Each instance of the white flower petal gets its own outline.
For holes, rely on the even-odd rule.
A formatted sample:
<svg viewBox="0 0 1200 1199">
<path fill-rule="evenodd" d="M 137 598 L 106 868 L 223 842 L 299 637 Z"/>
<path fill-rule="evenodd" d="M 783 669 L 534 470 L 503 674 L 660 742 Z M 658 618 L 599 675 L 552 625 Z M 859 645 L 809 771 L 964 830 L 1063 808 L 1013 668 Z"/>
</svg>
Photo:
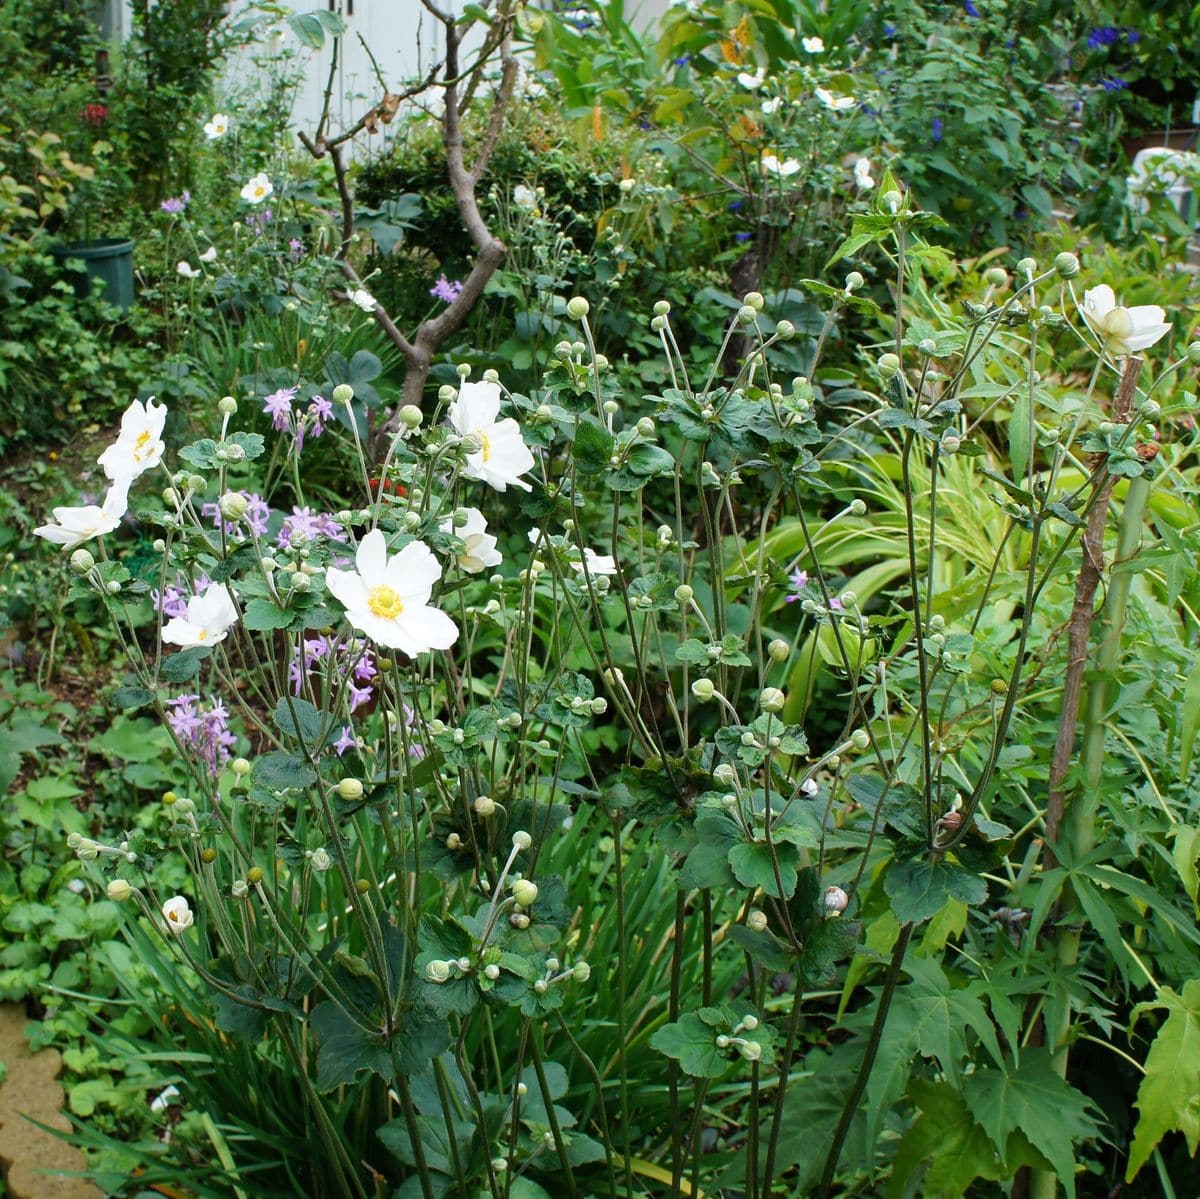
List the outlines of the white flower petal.
<svg viewBox="0 0 1200 1199">
<path fill-rule="evenodd" d="M 334 567 L 328 567 L 325 573 L 326 585 L 329 591 L 347 610 L 365 607 L 368 588 L 357 572 L 344 570 Z"/>
<path fill-rule="evenodd" d="M 367 588 L 371 588 L 387 582 L 388 558 L 386 540 L 381 530 L 373 529 L 363 537 L 356 553 L 356 564 L 358 572 Z"/>
</svg>

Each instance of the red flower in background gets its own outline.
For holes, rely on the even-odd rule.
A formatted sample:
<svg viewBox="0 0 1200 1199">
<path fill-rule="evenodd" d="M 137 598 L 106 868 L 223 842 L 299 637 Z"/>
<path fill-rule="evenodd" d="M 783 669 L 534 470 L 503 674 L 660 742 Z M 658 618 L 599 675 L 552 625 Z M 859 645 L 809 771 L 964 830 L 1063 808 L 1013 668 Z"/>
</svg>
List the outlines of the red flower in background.
<svg viewBox="0 0 1200 1199">
<path fill-rule="evenodd" d="M 107 105 L 96 103 L 89 103 L 82 109 L 82 117 L 89 124 L 95 127 L 99 127 L 107 121 L 109 113 Z"/>
</svg>

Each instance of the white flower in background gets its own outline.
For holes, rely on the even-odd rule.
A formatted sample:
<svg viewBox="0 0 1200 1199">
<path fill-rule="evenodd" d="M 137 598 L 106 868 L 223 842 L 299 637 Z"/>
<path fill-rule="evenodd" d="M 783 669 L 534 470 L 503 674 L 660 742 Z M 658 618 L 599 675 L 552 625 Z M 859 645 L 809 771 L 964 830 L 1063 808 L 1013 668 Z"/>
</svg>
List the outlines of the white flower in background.
<svg viewBox="0 0 1200 1199">
<path fill-rule="evenodd" d="M 355 556 L 356 571 L 328 568 L 325 574 L 329 592 L 344 606 L 350 624 L 380 645 L 400 650 L 411 658 L 433 649 L 448 649 L 458 638 L 458 629 L 450 617 L 428 603 L 434 585 L 441 577 L 441 568 L 429 547 L 420 541 L 411 542 L 396 554 L 389 557 L 384 533 L 375 528 L 362 539 Z"/>
<path fill-rule="evenodd" d="M 765 68 L 759 68 L 754 74 L 744 72 L 737 74 L 737 80 L 740 85 L 748 90 L 757 90 L 765 81 L 767 72 Z"/>
<path fill-rule="evenodd" d="M 181 934 L 193 925 L 194 916 L 186 898 L 182 896 L 175 896 L 165 902 L 162 907 L 162 913 L 168 929 L 175 934 Z"/>
<path fill-rule="evenodd" d="M 259 204 L 273 194 L 274 189 L 267 173 L 259 173 L 251 178 L 241 191 L 241 197 L 252 204 Z"/>
<path fill-rule="evenodd" d="M 199 260 L 203 263 L 208 264 L 214 262 L 217 257 L 217 251 L 215 246 L 209 246 L 200 256 Z"/>
<path fill-rule="evenodd" d="M 825 52 L 825 44 L 820 36 L 802 37 L 802 46 L 806 53 L 813 54 L 819 54 Z"/>
<path fill-rule="evenodd" d="M 128 481 L 159 465 L 166 449 L 162 436 L 167 414 L 166 404 L 156 405 L 152 396 L 144 403 L 134 400 L 122 415 L 121 426 L 117 441 L 103 452 L 97 460 L 109 479 L 124 479 Z"/>
<path fill-rule="evenodd" d="M 173 617 L 162 629 L 163 642 L 186 647 L 216 644 L 223 640 L 238 618 L 232 595 L 225 584 L 210 584 L 202 594 L 190 597 L 187 602 L 185 617 Z"/>
<path fill-rule="evenodd" d="M 853 170 L 855 184 L 859 190 L 871 190 L 875 185 L 875 181 L 871 173 L 872 167 L 870 160 L 865 157 L 861 157 L 856 160 Z"/>
<path fill-rule="evenodd" d="M 761 161 L 761 167 L 764 174 L 770 174 L 782 178 L 786 178 L 798 172 L 801 168 L 800 162 L 792 157 L 782 162 L 775 154 L 763 154 Z"/>
<path fill-rule="evenodd" d="M 516 184 L 513 189 L 512 198 L 515 206 L 526 211 L 536 211 L 538 204 L 538 199 L 534 190 L 523 184 Z"/>
<path fill-rule="evenodd" d="M 225 135 L 229 126 L 229 117 L 224 114 L 217 113 L 213 115 L 212 119 L 204 124 L 203 130 L 208 140 L 215 140 Z"/>
<path fill-rule="evenodd" d="M 61 546 L 65 550 L 73 550 L 90 539 L 111 532 L 117 527 L 127 510 L 127 494 L 131 479 L 128 475 L 112 482 L 102 506 L 60 507 L 53 509 L 54 524 L 43 525 L 34 530 L 36 535 Z"/>
<path fill-rule="evenodd" d="M 365 289 L 361 288 L 357 288 L 349 294 L 349 300 L 365 312 L 373 313 L 377 305 L 376 301 L 372 294 Z"/>
<path fill-rule="evenodd" d="M 1082 313 L 1089 326 L 1100 336 L 1109 350 L 1116 356 L 1133 354 L 1154 344 L 1170 331 L 1171 325 L 1164 322 L 1164 309 L 1156 305 L 1137 306 L 1128 308 L 1116 305 L 1114 291 L 1106 283 L 1085 292 L 1082 305 Z"/>
<path fill-rule="evenodd" d="M 825 106 L 834 111 L 843 111 L 853 108 L 857 102 L 854 97 L 836 95 L 825 88 L 817 87 L 815 91 L 816 96 Z"/>
<path fill-rule="evenodd" d="M 521 437 L 519 424 L 512 418 L 497 420 L 501 401 L 501 390 L 498 384 L 486 382 L 463 382 L 456 399 L 449 407 L 449 420 L 461 437 L 473 435 L 481 439 L 480 451 L 468 455 L 464 477 L 485 482 L 497 490 L 504 491 L 511 484 L 529 491 L 532 486 L 519 477 L 534 467 L 534 457 Z"/>
<path fill-rule="evenodd" d="M 583 574 L 585 563 L 588 575 L 616 575 L 618 569 L 614 557 L 598 554 L 589 547 L 584 547 L 583 552 L 583 560 L 573 560 L 570 565 L 576 570 Z"/>
<path fill-rule="evenodd" d="M 455 528 L 453 517 L 446 518 L 439 524 L 442 531 L 460 538 L 464 543 L 465 548 L 456 558 L 459 567 L 469 573 L 479 573 L 488 568 L 501 564 L 502 554 L 496 550 L 497 538 L 486 533 L 487 523 L 481 512 L 475 508 L 465 508 L 467 519 L 465 525 Z"/>
<path fill-rule="evenodd" d="M 164 1111 L 181 1096 L 179 1089 L 173 1085 L 169 1085 L 161 1091 L 157 1097 L 149 1103 L 150 1111 L 155 1113 Z M 189 912 L 189 924 L 192 913 Z"/>
<path fill-rule="evenodd" d="M 766 115 L 772 115 L 777 112 L 782 107 L 783 101 L 781 97 L 775 97 L 763 101 L 761 107 L 762 112 Z"/>
<path fill-rule="evenodd" d="M 190 279 L 202 277 L 203 271 L 193 268 L 186 260 L 182 260 L 177 263 L 176 270 L 180 276 Z"/>
</svg>

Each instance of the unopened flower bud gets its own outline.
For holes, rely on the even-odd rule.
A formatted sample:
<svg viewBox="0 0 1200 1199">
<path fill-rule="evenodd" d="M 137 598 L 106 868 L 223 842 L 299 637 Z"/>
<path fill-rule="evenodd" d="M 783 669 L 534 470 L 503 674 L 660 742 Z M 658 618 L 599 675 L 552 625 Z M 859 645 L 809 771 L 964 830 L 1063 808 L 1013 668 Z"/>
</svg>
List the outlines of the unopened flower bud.
<svg viewBox="0 0 1200 1199">
<path fill-rule="evenodd" d="M 527 831 L 519 830 L 512 835 L 512 843 L 514 847 L 520 850 L 528 850 L 532 844 L 532 837 Z"/>
<path fill-rule="evenodd" d="M 605 714 L 608 708 L 608 700 L 603 696 L 596 696 L 590 702 L 591 713 L 598 716 Z"/>
<path fill-rule="evenodd" d="M 207 864 L 210 864 L 216 860 L 217 852 L 213 847 L 205 847 L 201 852 L 200 856 L 202 861 Z"/>
<path fill-rule="evenodd" d="M 226 416 L 230 416 L 236 413 L 238 406 L 235 398 L 227 395 L 221 398 L 218 404 L 218 409 L 219 413 Z"/>
<path fill-rule="evenodd" d="M 1186 353 L 1189 363 L 1195 366 L 1200 366 L 1200 341 L 1190 342 L 1187 348 Z"/>
<path fill-rule="evenodd" d="M 1016 268 L 1017 273 L 1026 277 L 1031 278 L 1037 270 L 1037 265 L 1036 260 L 1031 257 L 1025 257 L 1018 261 Z"/>
<path fill-rule="evenodd" d="M 888 379 L 897 374 L 901 367 L 901 360 L 895 353 L 889 352 L 881 355 L 876 363 L 877 369 L 883 378 Z"/>
<path fill-rule="evenodd" d="M 741 1024 L 742 1028 L 747 1031 L 753 1031 L 757 1029 L 759 1025 L 759 1019 L 751 1013 L 742 1018 Z"/>
<path fill-rule="evenodd" d="M 337 785 L 335 789 L 340 798 L 350 801 L 356 801 L 361 798 L 364 792 L 363 782 L 356 778 L 343 778 Z"/>
<path fill-rule="evenodd" d="M 903 197 L 902 193 L 896 190 L 891 190 L 881 195 L 881 201 L 884 206 L 894 214 L 898 212 L 903 202 Z"/>
<path fill-rule="evenodd" d="M 461 848 L 463 843 L 459 834 L 455 832 L 451 832 L 445 839 L 445 847 L 452 852 Z"/>
<path fill-rule="evenodd" d="M 747 927 L 754 931 L 765 931 L 768 926 L 768 919 L 765 913 L 757 909 L 753 909 L 747 914 L 746 921 Z"/>
<path fill-rule="evenodd" d="M 826 914 L 840 914 L 845 910 L 849 902 L 849 896 L 840 886 L 832 885 L 825 889 L 823 897 L 823 906 Z"/>
<path fill-rule="evenodd" d="M 485 795 L 476 797 L 473 803 L 474 812 L 481 817 L 488 818 L 494 814 L 497 806 L 494 800 Z"/>
<path fill-rule="evenodd" d="M 128 899 L 133 892 L 133 888 L 127 880 L 121 879 L 114 879 L 108 883 L 106 890 L 108 898 L 116 902 L 122 902 Z"/>
<path fill-rule="evenodd" d="M 656 425 L 652 418 L 644 416 L 638 420 L 636 427 L 639 434 L 643 437 L 652 437 L 656 430 Z"/>
<path fill-rule="evenodd" d="M 749 305 L 743 305 L 737 312 L 737 319 L 740 324 L 751 324 L 757 319 L 757 310 L 753 307 Z"/>
<path fill-rule="evenodd" d="M 247 882 L 251 885 L 257 885 L 262 882 L 264 875 L 264 871 L 259 867 L 252 867 L 246 873 L 245 877 Z"/>
<path fill-rule="evenodd" d="M 777 338 L 782 341 L 790 340 L 795 334 L 795 325 L 790 321 L 785 319 L 778 322 L 775 330 Z"/>
<path fill-rule="evenodd" d="M 349 404 L 354 398 L 354 389 L 349 383 L 341 383 L 334 387 L 332 393 L 332 399 L 336 402 L 343 404 Z"/>
<path fill-rule="evenodd" d="M 739 1054 L 745 1060 L 752 1062 L 756 1062 L 761 1059 L 762 1051 L 762 1046 L 756 1042 L 752 1041 L 745 1041 L 739 1047 Z"/>
<path fill-rule="evenodd" d="M 671 307 L 668 301 L 660 300 L 655 303 L 653 307 L 653 312 L 655 316 L 664 317 L 669 314 Z"/>
<path fill-rule="evenodd" d="M 443 983 L 449 979 L 451 971 L 451 963 L 444 960 L 436 959 L 429 962 L 425 969 L 426 976 L 429 981 L 437 983 Z"/>
<path fill-rule="evenodd" d="M 957 453 L 961 446 L 961 440 L 958 436 L 951 434 L 947 434 L 942 439 L 940 445 L 942 451 L 949 454 Z"/>
<path fill-rule="evenodd" d="M 230 890 L 232 897 L 239 900 L 245 898 L 249 891 L 247 883 L 243 879 L 238 879 L 231 882 Z"/>
<path fill-rule="evenodd" d="M 681 604 L 687 604 L 691 602 L 694 597 L 694 590 L 689 584 L 680 584 L 674 591 L 675 599 Z"/>
<path fill-rule="evenodd" d="M 787 660 L 790 655 L 790 647 L 787 641 L 777 638 L 768 643 L 767 652 L 772 661 L 777 663 L 781 663 Z"/>
<path fill-rule="evenodd" d="M 313 851 L 310 861 L 312 869 L 319 872 L 324 872 L 330 869 L 332 865 L 332 860 L 331 856 L 325 848 L 321 847 Z"/>
<path fill-rule="evenodd" d="M 80 548 L 75 551 L 71 556 L 70 561 L 73 568 L 80 574 L 84 574 L 91 570 L 95 564 L 94 556 L 86 549 Z"/>
<path fill-rule="evenodd" d="M 485 966 L 483 971 L 485 978 L 491 981 L 497 980 L 500 975 L 500 966 L 494 963 L 490 963 Z"/>
<path fill-rule="evenodd" d="M 1008 276 L 1006 271 L 1002 267 L 995 266 L 990 268 L 985 272 L 984 277 L 985 282 L 990 286 L 996 288 L 1002 288 L 1008 285 Z"/>
<path fill-rule="evenodd" d="M 513 897 L 519 907 L 528 908 L 536 901 L 538 894 L 538 887 L 532 882 L 524 878 L 514 883 L 512 890 Z"/>
<path fill-rule="evenodd" d="M 1076 255 L 1069 252 L 1062 252 L 1055 257 L 1053 265 L 1055 270 L 1059 276 L 1065 279 L 1071 279 L 1079 274 L 1080 264 Z"/>
<path fill-rule="evenodd" d="M 402 424 L 409 429 L 416 429 L 421 425 L 423 418 L 423 414 L 420 408 L 415 405 L 409 404 L 400 407 L 399 416 Z"/>
<path fill-rule="evenodd" d="M 221 514 L 227 521 L 236 521 L 241 519 L 248 509 L 249 503 L 245 496 L 237 492 L 227 492 L 218 499 L 218 506 Z"/>
<path fill-rule="evenodd" d="M 936 354 L 937 350 L 937 344 L 935 340 L 930 338 L 924 338 L 918 344 L 918 348 L 920 352 L 928 356 L 932 356 Z"/>
<path fill-rule="evenodd" d="M 230 768 L 234 774 L 240 777 L 248 774 L 251 769 L 251 764 L 247 759 L 240 757 L 234 759 L 230 764 Z"/>
<path fill-rule="evenodd" d="M 846 276 L 845 283 L 845 292 L 852 293 L 862 287 L 865 282 L 864 276 L 859 271 L 852 271 Z"/>
<path fill-rule="evenodd" d="M 572 973 L 574 981 L 580 983 L 584 983 L 589 980 L 591 973 L 591 968 L 588 962 L 582 960 L 575 963 L 572 969 Z"/>
<path fill-rule="evenodd" d="M 761 311 L 765 304 L 765 300 L 762 294 L 756 291 L 753 291 L 746 294 L 743 299 L 743 305 L 751 307 L 757 311 Z"/>
<path fill-rule="evenodd" d="M 579 296 L 575 296 L 568 301 L 566 307 L 566 313 L 571 319 L 580 320 L 587 316 L 590 310 L 589 302 L 583 297 Z"/>
<path fill-rule="evenodd" d="M 701 702 L 706 702 L 712 699 L 715 692 L 715 686 L 711 680 L 707 678 L 699 678 L 694 681 L 691 686 L 691 690 L 694 697 Z"/>
<path fill-rule="evenodd" d="M 870 738 L 867 732 L 862 729 L 857 729 L 851 735 L 850 740 L 853 747 L 861 751 L 867 749 L 870 744 Z"/>
<path fill-rule="evenodd" d="M 777 688 L 769 687 L 760 692 L 759 703 L 762 710 L 768 713 L 778 713 L 784 710 L 786 702 L 786 697 L 783 691 Z"/>
</svg>

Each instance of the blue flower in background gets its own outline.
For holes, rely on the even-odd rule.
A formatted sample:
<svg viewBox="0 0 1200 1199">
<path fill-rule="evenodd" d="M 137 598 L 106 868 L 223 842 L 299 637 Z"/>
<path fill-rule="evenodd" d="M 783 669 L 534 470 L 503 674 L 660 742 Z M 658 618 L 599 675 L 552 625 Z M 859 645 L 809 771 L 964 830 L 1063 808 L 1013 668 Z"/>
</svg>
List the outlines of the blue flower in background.
<svg viewBox="0 0 1200 1199">
<path fill-rule="evenodd" d="M 893 38 L 897 31 L 897 26 L 893 23 L 886 23 L 883 28 L 884 37 Z"/>
<path fill-rule="evenodd" d="M 1092 30 L 1087 39 L 1086 43 L 1089 48 L 1096 49 L 1112 45 L 1118 41 L 1121 35 L 1119 29 L 1110 26 L 1096 28 Z"/>
<path fill-rule="evenodd" d="M 750 240 L 753 235 L 751 232 L 740 232 L 735 234 L 735 240 L 739 242 L 744 242 Z"/>
<path fill-rule="evenodd" d="M 744 201 L 739 199 L 733 201 L 728 204 L 728 210 L 734 212 L 739 211 L 744 205 Z"/>
<path fill-rule="evenodd" d="M 964 0 L 963 8 L 966 14 L 971 17 L 976 18 L 980 17 L 982 14 L 972 0 Z"/>
<path fill-rule="evenodd" d="M 686 66 L 690 61 L 690 55 L 684 55 L 674 59 L 673 61 L 675 66 L 680 67 Z"/>
<path fill-rule="evenodd" d="M 943 121 L 939 117 L 934 117 L 931 124 L 932 141 L 938 142 L 942 140 L 944 129 Z"/>
<path fill-rule="evenodd" d="M 1140 41 L 1142 36 L 1138 30 L 1128 30 L 1125 35 L 1127 42 L 1131 44 L 1134 44 Z"/>
<path fill-rule="evenodd" d="M 1113 92 L 1126 89 L 1128 85 L 1125 80 L 1114 76 L 1113 78 L 1101 80 L 1101 86 L 1107 91 Z"/>
</svg>

